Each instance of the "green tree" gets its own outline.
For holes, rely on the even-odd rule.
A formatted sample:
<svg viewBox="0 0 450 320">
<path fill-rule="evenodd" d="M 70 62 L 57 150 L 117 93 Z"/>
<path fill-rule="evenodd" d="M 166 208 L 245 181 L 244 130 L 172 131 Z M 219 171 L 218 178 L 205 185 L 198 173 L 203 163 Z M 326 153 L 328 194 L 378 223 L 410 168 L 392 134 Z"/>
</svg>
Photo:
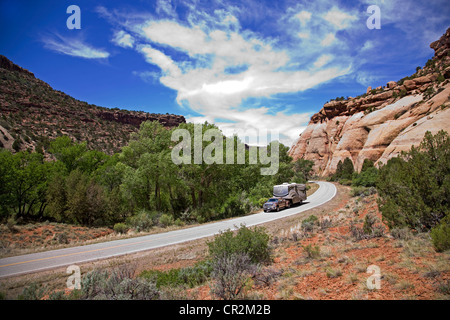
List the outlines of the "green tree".
<svg viewBox="0 0 450 320">
<path fill-rule="evenodd" d="M 379 205 L 384 218 L 388 223 L 390 227 L 398 227 L 407 226 L 422 231 L 429 230 L 438 224 L 450 211 L 449 201 L 450 197 L 450 146 L 450 139 L 448 133 L 442 130 L 434 136 L 428 131 L 419 147 L 412 147 L 409 152 L 403 152 L 400 157 L 389 160 L 386 165 L 380 168 L 377 183 L 377 189 L 380 196 Z"/>
<path fill-rule="evenodd" d="M 43 161 L 43 156 L 38 153 L 30 153 L 27 151 L 20 151 L 13 155 L 8 151 L 0 151 L 0 164 L 1 176 L 0 181 L 1 185 L 0 190 L 1 208 L 1 212 L 5 215 L 15 214 L 15 219 L 38 219 L 43 217 L 44 212 L 46 205 L 45 194 L 47 186 L 47 182 L 51 169 L 51 164 Z"/>
</svg>

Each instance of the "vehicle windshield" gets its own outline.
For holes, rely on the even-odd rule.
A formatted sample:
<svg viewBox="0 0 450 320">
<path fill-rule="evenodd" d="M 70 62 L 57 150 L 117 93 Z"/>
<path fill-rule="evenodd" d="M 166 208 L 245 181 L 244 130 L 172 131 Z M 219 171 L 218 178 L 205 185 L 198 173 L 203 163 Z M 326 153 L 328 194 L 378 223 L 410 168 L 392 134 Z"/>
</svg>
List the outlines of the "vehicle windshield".
<svg viewBox="0 0 450 320">
<path fill-rule="evenodd" d="M 276 202 L 279 200 L 277 199 L 269 199 L 268 202 Z"/>
<path fill-rule="evenodd" d="M 282 185 L 278 186 L 274 186 L 273 193 L 274 196 L 281 197 L 288 195 L 288 186 L 286 185 Z"/>
</svg>

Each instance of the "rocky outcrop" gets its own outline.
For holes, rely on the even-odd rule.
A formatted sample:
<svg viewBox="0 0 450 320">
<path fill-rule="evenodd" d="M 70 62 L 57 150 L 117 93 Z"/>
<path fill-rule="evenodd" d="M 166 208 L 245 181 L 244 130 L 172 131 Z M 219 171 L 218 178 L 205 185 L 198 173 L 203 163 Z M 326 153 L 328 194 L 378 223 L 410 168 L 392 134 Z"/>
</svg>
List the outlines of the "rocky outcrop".
<svg viewBox="0 0 450 320">
<path fill-rule="evenodd" d="M 41 150 L 50 140 L 62 135 L 69 135 L 74 141 L 87 142 L 88 147 L 110 153 L 117 152 L 128 143 L 131 133 L 138 131 L 141 123 L 145 121 L 159 121 L 165 128 L 171 128 L 187 121 L 182 115 L 147 113 L 147 112 L 105 108 L 77 100 L 60 91 L 55 90 L 48 84 L 37 78 L 30 72 L 15 64 L 5 57 L 0 55 L 0 148 L 5 148 L 11 150 Z"/>
<path fill-rule="evenodd" d="M 396 82 L 392 81 L 388 82 L 386 86 L 373 89 L 369 87 L 366 93 L 356 98 L 339 99 L 326 103 L 318 113 L 312 116 L 309 124 L 289 151 L 290 155 L 295 159 L 301 158 L 315 161 L 314 169 L 317 174 L 325 176 L 334 173 L 338 163 L 348 157 L 353 161 L 356 170 L 360 170 L 364 159 L 369 159 L 378 164 L 384 163 L 401 152 L 410 149 L 412 145 L 418 145 L 422 140 L 426 131 L 436 132 L 442 129 L 448 130 L 450 121 L 450 85 L 449 81 L 450 75 L 450 27 L 440 40 L 434 42 L 429 46 L 435 50 L 435 56 L 428 61 L 426 66 L 413 75 Z"/>
</svg>

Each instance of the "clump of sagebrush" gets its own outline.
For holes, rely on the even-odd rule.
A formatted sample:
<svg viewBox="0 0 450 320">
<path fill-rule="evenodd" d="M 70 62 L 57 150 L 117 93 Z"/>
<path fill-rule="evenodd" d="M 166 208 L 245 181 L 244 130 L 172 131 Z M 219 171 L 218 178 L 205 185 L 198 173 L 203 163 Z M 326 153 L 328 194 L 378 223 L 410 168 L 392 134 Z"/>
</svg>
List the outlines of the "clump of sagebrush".
<svg viewBox="0 0 450 320">
<path fill-rule="evenodd" d="M 212 274 L 211 276 L 214 281 L 211 287 L 211 293 L 217 297 L 226 300 L 233 300 L 245 297 L 246 289 L 251 286 L 250 281 L 257 274 L 259 266 L 253 262 L 247 253 L 238 252 L 240 253 L 226 254 L 214 260 Z"/>
<path fill-rule="evenodd" d="M 313 246 L 310 244 L 307 245 L 302 247 L 304 250 L 308 259 L 314 259 L 319 258 L 321 254 L 320 251 L 320 247 L 318 246 Z"/>
<path fill-rule="evenodd" d="M 319 225 L 319 219 L 314 215 L 310 215 L 310 216 L 302 221 L 302 230 L 305 232 L 312 232 L 314 229 L 314 227 Z"/>
<path fill-rule="evenodd" d="M 209 250 L 209 254 L 212 260 L 240 253 L 247 254 L 253 263 L 267 263 L 271 261 L 271 248 L 269 245 L 270 237 L 263 227 L 256 227 L 252 229 L 248 228 L 245 226 L 241 226 L 235 234 L 230 230 L 221 233 L 215 237 L 213 241 L 207 243 Z"/>
<path fill-rule="evenodd" d="M 205 260 L 197 263 L 193 266 L 183 268 L 175 269 L 171 269 L 167 271 L 153 270 L 144 270 L 139 276 L 152 281 L 156 284 L 156 288 L 168 287 L 187 286 L 191 288 L 202 284 L 208 281 L 210 277 L 212 270 L 212 262 L 209 260 Z"/>
<path fill-rule="evenodd" d="M 135 271 L 126 267 L 121 267 L 110 272 L 94 270 L 85 275 L 82 279 L 79 297 L 81 299 L 92 300 L 92 299 L 99 300 L 152 300 L 159 299 L 161 294 L 153 281 L 140 277 L 133 278 Z"/>
<path fill-rule="evenodd" d="M 350 226 L 350 232 L 353 238 L 356 240 L 368 239 L 376 237 L 381 237 L 384 235 L 385 231 L 378 218 L 373 214 L 370 213 L 365 216 L 364 222 L 362 227 L 358 226 L 356 221 L 352 219 Z"/>
</svg>

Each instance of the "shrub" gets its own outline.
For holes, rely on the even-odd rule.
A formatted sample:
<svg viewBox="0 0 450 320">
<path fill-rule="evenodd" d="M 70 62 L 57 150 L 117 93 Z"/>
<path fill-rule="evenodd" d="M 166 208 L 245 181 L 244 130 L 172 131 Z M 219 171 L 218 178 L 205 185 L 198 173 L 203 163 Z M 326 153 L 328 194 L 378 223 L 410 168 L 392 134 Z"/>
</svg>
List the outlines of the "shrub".
<svg viewBox="0 0 450 320">
<path fill-rule="evenodd" d="M 44 296 L 46 292 L 46 288 L 43 286 L 36 283 L 33 283 L 28 286 L 24 288 L 22 292 L 18 297 L 19 300 L 41 300 Z"/>
<path fill-rule="evenodd" d="M 126 223 L 131 227 L 135 229 L 139 232 L 142 231 L 147 231 L 155 225 L 158 218 L 158 214 L 155 212 L 151 212 L 144 209 L 143 209 L 139 211 L 134 216 L 127 218 Z"/>
<path fill-rule="evenodd" d="M 392 236 L 396 239 L 403 240 L 409 240 L 414 236 L 409 228 L 393 228 L 390 232 Z"/>
<path fill-rule="evenodd" d="M 154 282 L 148 280 L 143 278 L 132 278 L 134 271 L 125 267 L 121 267 L 110 272 L 93 270 L 82 278 L 80 299 L 111 300 L 152 300 L 160 298 L 160 293 Z"/>
<path fill-rule="evenodd" d="M 450 210 L 450 188 L 448 188 L 448 182 L 450 178 L 450 138 L 447 132 L 442 130 L 435 135 L 427 132 L 419 147 L 412 147 L 409 152 L 403 152 L 400 157 L 390 159 L 379 171 L 376 187 L 380 197 L 378 204 L 384 219 L 388 224 L 389 228 L 406 227 L 420 231 L 427 231 L 436 226 L 439 222 Z"/>
<path fill-rule="evenodd" d="M 157 288 L 166 287 L 173 287 L 185 285 L 192 287 L 200 285 L 209 280 L 212 270 L 212 263 L 208 260 L 198 262 L 198 263 L 193 266 L 179 269 L 171 269 L 167 271 L 153 270 L 146 270 L 141 273 L 140 276 L 154 282 Z"/>
<path fill-rule="evenodd" d="M 440 224 L 435 227 L 431 230 L 431 235 L 433 244 L 436 250 L 436 251 L 441 252 L 450 249 L 450 216 L 446 216 L 445 218 L 441 220 Z"/>
<path fill-rule="evenodd" d="M 235 236 L 230 229 L 217 235 L 212 242 L 207 242 L 210 256 L 215 260 L 224 256 L 229 256 L 240 253 L 247 254 L 253 263 L 268 262 L 270 261 L 271 251 L 269 245 L 270 236 L 267 233 L 263 227 L 255 227 L 253 230 L 241 225 Z"/>
<path fill-rule="evenodd" d="M 174 224 L 174 220 L 172 215 L 168 214 L 164 214 L 160 216 L 159 222 L 165 227 L 169 226 L 173 224 Z"/>
<path fill-rule="evenodd" d="M 315 259 L 320 257 L 320 247 L 318 246 L 312 246 L 311 244 L 307 244 L 309 245 L 303 246 L 303 248 L 306 254 L 307 258 L 311 259 Z"/>
<path fill-rule="evenodd" d="M 355 220 L 352 221 L 350 225 L 350 232 L 353 238 L 356 240 L 368 239 L 376 237 L 382 237 L 385 231 L 378 218 L 374 215 L 369 213 L 365 217 L 364 222 L 362 227 L 357 226 Z"/>
<path fill-rule="evenodd" d="M 128 230 L 128 226 L 124 223 L 116 223 L 113 228 L 113 229 L 116 233 L 123 234 L 127 232 Z"/>
<path fill-rule="evenodd" d="M 245 290 L 250 279 L 256 275 L 257 271 L 257 267 L 252 261 L 248 254 L 244 253 L 236 253 L 229 255 L 225 255 L 214 260 L 212 275 L 211 276 L 214 281 L 211 291 L 213 295 L 225 300 L 232 300 L 242 298 L 245 296 Z"/>
<path fill-rule="evenodd" d="M 314 215 L 310 215 L 310 216 L 302 221 L 302 230 L 305 232 L 309 232 L 313 231 L 315 225 L 316 227 L 319 223 L 319 219 Z"/>
</svg>

